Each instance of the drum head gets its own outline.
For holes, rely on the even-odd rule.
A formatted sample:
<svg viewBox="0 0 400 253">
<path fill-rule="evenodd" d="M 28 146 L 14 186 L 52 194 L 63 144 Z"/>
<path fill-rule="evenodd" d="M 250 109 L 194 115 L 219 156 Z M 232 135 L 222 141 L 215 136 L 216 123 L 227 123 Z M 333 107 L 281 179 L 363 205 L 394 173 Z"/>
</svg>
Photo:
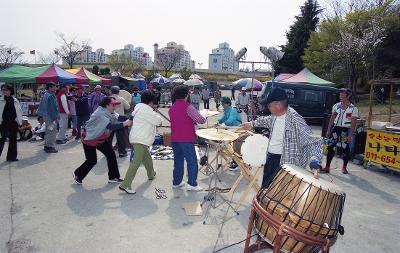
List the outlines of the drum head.
<svg viewBox="0 0 400 253">
<path fill-rule="evenodd" d="M 242 146 L 241 149 L 242 158 L 245 163 L 255 167 L 261 166 L 261 165 L 265 164 L 266 160 L 266 156 L 269 140 L 268 138 L 264 136 L 259 134 L 255 134 L 246 138 L 245 141 Z"/>
<path fill-rule="evenodd" d="M 313 175 L 304 169 L 292 164 L 286 164 L 282 165 L 282 168 L 290 174 L 295 176 L 310 184 L 314 185 L 314 186 L 330 192 L 334 192 L 338 194 L 344 194 L 344 192 L 336 185 L 332 183 L 327 181 L 321 177 L 317 179 L 313 177 Z"/>
<path fill-rule="evenodd" d="M 211 128 L 207 129 L 200 129 L 196 131 L 196 135 L 203 138 L 208 140 L 217 141 L 230 142 L 236 140 L 239 136 L 239 135 L 233 132 L 226 130 L 220 129 Z"/>
</svg>

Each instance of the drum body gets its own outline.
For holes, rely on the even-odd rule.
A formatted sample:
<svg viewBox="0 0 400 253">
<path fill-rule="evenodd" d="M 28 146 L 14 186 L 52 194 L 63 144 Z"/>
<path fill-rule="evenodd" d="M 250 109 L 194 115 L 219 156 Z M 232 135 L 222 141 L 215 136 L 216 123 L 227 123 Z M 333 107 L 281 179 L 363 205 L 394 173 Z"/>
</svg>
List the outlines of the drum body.
<svg viewBox="0 0 400 253">
<path fill-rule="evenodd" d="M 342 228 L 340 225 L 345 198 L 345 194 L 335 185 L 321 179 L 315 179 L 311 176 L 303 173 L 301 168 L 293 165 L 283 165 L 281 169 L 276 175 L 268 188 L 260 190 L 257 196 L 257 201 L 262 207 L 267 212 L 282 223 L 291 227 L 304 234 L 324 239 L 336 238 L 338 233 Z M 306 243 L 289 236 L 283 236 L 281 250 L 285 252 L 319 252 L 321 248 Z M 258 217 L 255 221 L 255 225 L 260 235 L 269 243 L 273 246 L 277 231 L 269 223 Z"/>
<path fill-rule="evenodd" d="M 234 141 L 233 142 L 233 149 L 236 155 L 240 157 L 242 156 L 241 149 L 242 146 L 246 139 L 247 138 L 252 135 L 248 134 L 250 133 L 241 133 L 238 138 Z"/>
</svg>

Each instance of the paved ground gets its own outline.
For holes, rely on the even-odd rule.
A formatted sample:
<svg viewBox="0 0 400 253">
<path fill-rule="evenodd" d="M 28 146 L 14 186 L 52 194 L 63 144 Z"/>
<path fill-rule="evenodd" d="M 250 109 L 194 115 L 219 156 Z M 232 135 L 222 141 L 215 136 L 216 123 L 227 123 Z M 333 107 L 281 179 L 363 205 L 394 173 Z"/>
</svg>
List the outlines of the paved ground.
<svg viewBox="0 0 400 253">
<path fill-rule="evenodd" d="M 46 156 L 40 143 L 19 143 L 19 163 L 5 163 L 4 154 L 0 159 L 0 252 L 66 252 L 70 253 L 93 252 L 183 252 L 206 253 L 213 251 L 219 228 L 218 224 L 226 209 L 226 205 L 213 211 L 207 225 L 202 225 L 203 217 L 187 217 L 181 207 L 185 203 L 203 199 L 204 193 L 194 193 L 171 189 L 172 161 L 155 161 L 157 179 L 151 182 L 147 181 L 144 168 L 140 170 L 133 184 L 138 193 L 134 196 L 129 196 L 120 192 L 117 187 L 106 183 L 107 175 L 105 159 L 100 154 L 98 164 L 84 181 L 83 187 L 72 184 L 71 172 L 83 161 L 83 151 L 80 143 L 73 141 L 59 147 L 60 153 Z M 345 228 L 345 235 L 340 237 L 331 252 L 356 253 L 378 252 L 397 253 L 400 247 L 400 176 L 386 174 L 378 170 L 366 169 L 351 164 L 348 175 L 341 174 L 339 169 L 333 169 L 331 176 L 325 178 L 340 186 L 347 194 L 342 223 Z M 217 249 L 244 239 L 248 221 L 250 197 L 241 209 L 239 215 L 229 212 L 229 221 L 225 223 Z M 238 172 L 226 172 L 222 177 L 222 186 L 231 184 L 238 177 Z M 159 200 L 155 198 L 154 186 L 167 190 L 167 199 Z M 130 159 L 119 159 L 121 175 L 125 173 Z M 220 252 L 243 252 L 243 244 L 240 244 Z M 199 173 L 199 181 L 202 186 L 207 186 L 207 177 Z M 333 162 L 340 169 L 341 161 Z M 315 132 L 320 131 L 318 127 L 314 127 Z M 243 190 L 243 183 L 238 191 Z"/>
</svg>

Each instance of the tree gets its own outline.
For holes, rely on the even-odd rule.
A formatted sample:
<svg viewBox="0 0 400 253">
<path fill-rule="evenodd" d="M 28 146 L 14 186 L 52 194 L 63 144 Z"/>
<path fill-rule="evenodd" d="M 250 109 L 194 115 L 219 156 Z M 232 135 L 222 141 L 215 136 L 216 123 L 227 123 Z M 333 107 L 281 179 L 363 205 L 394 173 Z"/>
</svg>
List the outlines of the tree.
<svg viewBox="0 0 400 253">
<path fill-rule="evenodd" d="M 110 68 L 106 67 L 105 68 L 101 68 L 100 70 L 100 74 L 103 75 L 110 75 Z"/>
<path fill-rule="evenodd" d="M 12 64 L 17 63 L 21 61 L 21 57 L 24 53 L 15 47 L 11 45 L 8 46 L 4 45 L 0 45 L 0 69 L 2 69 L 6 68 Z"/>
<path fill-rule="evenodd" d="M 57 41 L 61 44 L 60 47 L 56 48 L 55 50 L 56 54 L 57 54 L 68 64 L 69 68 L 73 68 L 73 66 L 76 61 L 77 57 L 87 49 L 89 45 L 89 41 L 78 41 L 77 37 L 76 36 L 69 38 L 67 38 L 65 34 L 61 33 L 56 33 Z"/>
<path fill-rule="evenodd" d="M 99 66 L 98 65 L 94 65 L 92 69 L 92 73 L 98 75 L 99 71 Z"/>
<path fill-rule="evenodd" d="M 61 58 L 57 53 L 53 51 L 47 54 L 39 53 L 39 62 L 42 64 L 54 64 L 59 62 Z"/>
<path fill-rule="evenodd" d="M 184 68 L 180 70 L 180 74 L 183 79 L 188 80 L 191 75 L 192 75 L 192 71 L 189 69 L 185 67 L 186 68 Z"/>
<path fill-rule="evenodd" d="M 179 49 L 174 49 L 172 50 L 165 50 L 161 52 L 158 52 L 155 58 L 156 63 L 155 64 L 160 67 L 163 72 L 164 70 L 165 75 L 168 76 L 169 72 L 174 69 L 177 69 L 177 66 L 181 58 L 181 50 Z"/>
<path fill-rule="evenodd" d="M 125 55 L 125 54 L 112 54 L 108 59 L 108 64 L 114 72 L 116 72 L 120 75 L 125 75 L 129 76 L 133 74 L 133 70 L 137 67 L 137 63 L 133 61 L 132 57 L 126 56 Z"/>
<path fill-rule="evenodd" d="M 290 27 L 289 32 L 286 33 L 287 41 L 286 45 L 281 46 L 284 55 L 277 65 L 275 72 L 279 73 L 283 72 L 290 73 L 296 73 L 301 70 L 304 66 L 301 57 L 304 53 L 305 48 L 307 47 L 307 43 L 310 37 L 311 32 L 315 31 L 317 27 L 319 20 L 318 16 L 322 11 L 318 4 L 315 0 L 307 0 L 301 8 L 301 14 L 295 17 L 296 20 L 294 24 Z"/>
<path fill-rule="evenodd" d="M 150 70 L 145 71 L 145 75 L 144 73 L 146 83 L 150 83 L 151 81 L 152 80 L 157 77 L 158 70 L 153 66 L 154 67 Z"/>
</svg>

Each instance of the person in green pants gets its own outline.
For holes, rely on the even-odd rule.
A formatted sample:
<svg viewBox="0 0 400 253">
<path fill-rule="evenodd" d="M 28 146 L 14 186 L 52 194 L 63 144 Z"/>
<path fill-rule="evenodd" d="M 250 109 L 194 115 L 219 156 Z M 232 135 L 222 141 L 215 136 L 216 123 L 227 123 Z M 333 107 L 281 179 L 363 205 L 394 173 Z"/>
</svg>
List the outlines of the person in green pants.
<svg viewBox="0 0 400 253">
<path fill-rule="evenodd" d="M 153 166 L 153 162 L 148 148 L 154 143 L 156 132 L 156 126 L 161 125 L 162 120 L 160 116 L 157 112 L 158 110 L 154 104 L 155 94 L 150 90 L 145 90 L 141 96 L 141 103 L 137 104 L 132 114 L 133 118 L 133 123 L 130 131 L 129 138 L 130 142 L 133 146 L 134 152 L 134 157 L 126 173 L 125 178 L 121 185 L 119 187 L 120 190 L 125 192 L 128 194 L 135 194 L 136 192 L 132 189 L 131 185 L 134 178 L 140 165 L 143 164 L 147 172 L 147 176 L 149 180 L 153 180 L 156 174 Z"/>
</svg>

